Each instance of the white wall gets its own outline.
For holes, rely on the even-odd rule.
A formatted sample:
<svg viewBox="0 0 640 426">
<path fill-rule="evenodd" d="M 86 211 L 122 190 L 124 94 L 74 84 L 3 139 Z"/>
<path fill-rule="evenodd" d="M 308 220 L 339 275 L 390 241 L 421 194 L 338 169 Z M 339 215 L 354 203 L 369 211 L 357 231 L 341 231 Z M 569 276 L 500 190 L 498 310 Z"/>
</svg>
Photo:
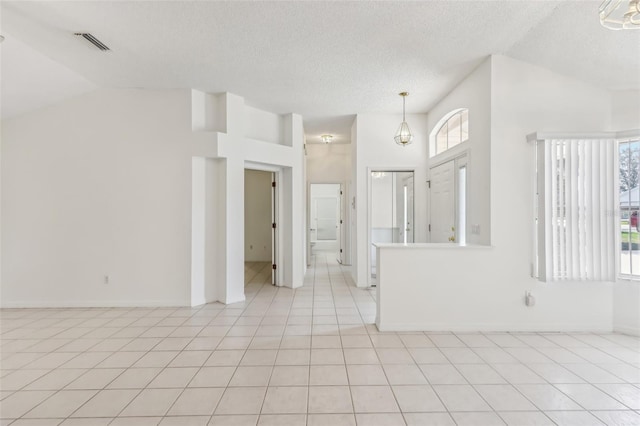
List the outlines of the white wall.
<svg viewBox="0 0 640 426">
<path fill-rule="evenodd" d="M 190 301 L 192 162 L 189 141 L 191 136 L 190 91 L 99 90 L 46 108 L 3 121 L 2 132 L 2 306 L 46 306 L 189 305 Z M 109 284 L 104 284 L 104 275 L 109 275 Z"/>
<path fill-rule="evenodd" d="M 261 118 L 270 117 L 283 126 L 282 144 L 246 138 L 244 99 L 231 94 L 212 95 L 190 90 L 101 90 L 2 122 L 1 192 L 2 224 L 1 306 L 133 306 L 190 305 L 219 300 L 228 303 L 244 300 L 244 169 L 247 162 L 276 169 L 280 175 L 281 252 L 280 285 L 302 286 L 304 270 L 304 172 L 302 119 L 297 115 L 262 114 Z M 103 284 L 108 274 L 110 284 Z"/>
<path fill-rule="evenodd" d="M 227 122 L 226 113 L 226 97 L 224 96 L 204 92 L 196 90 L 191 90 L 191 99 L 192 103 L 191 107 L 192 129 L 195 132 L 211 131 L 226 132 L 226 126 Z"/>
<path fill-rule="evenodd" d="M 207 162 L 205 158 L 192 158 L 192 219 L 191 223 L 192 227 L 191 246 L 191 305 L 197 305 L 204 303 L 202 300 L 206 290 L 206 216 L 206 188 Z"/>
<path fill-rule="evenodd" d="M 640 336 L 640 284 L 636 281 L 615 282 L 614 289 L 614 315 L 613 322 L 615 331 Z"/>
<path fill-rule="evenodd" d="M 284 128 L 283 117 L 277 114 L 266 111 L 246 105 L 244 106 L 244 133 L 247 138 L 259 140 L 271 143 L 281 144 L 285 144 L 284 135 Z"/>
<path fill-rule="evenodd" d="M 343 185 L 343 195 L 342 199 L 344 204 L 341 207 L 344 214 L 345 238 L 342 259 L 343 264 L 347 265 L 351 264 L 350 242 L 351 232 L 350 220 L 351 214 L 349 196 L 351 186 L 352 172 L 351 144 L 331 144 L 306 144 L 306 154 L 305 158 L 307 187 L 312 183 L 339 183 Z M 307 251 L 308 249 L 307 264 L 311 263 L 310 252 L 310 243 L 308 242 Z M 329 249 L 333 249 L 331 244 L 320 244 L 325 246 L 329 245 Z M 307 211 L 307 221 L 311 220 Z M 307 231 L 311 226 L 306 226 Z M 316 243 L 315 248 L 319 247 Z"/>
<path fill-rule="evenodd" d="M 453 110 L 464 108 L 469 109 L 469 141 L 463 145 L 429 159 L 429 168 L 433 167 L 445 161 L 449 161 L 462 152 L 462 148 L 468 147 L 467 170 L 468 176 L 467 199 L 467 243 L 489 245 L 491 241 L 490 216 L 491 209 L 490 202 L 491 174 L 490 170 L 491 144 L 491 61 L 489 57 L 433 108 L 429 112 L 427 116 L 429 136 L 438 130 L 441 119 Z M 473 225 L 477 225 L 478 233 L 471 233 Z"/>
<path fill-rule="evenodd" d="M 490 286 L 492 294 L 512 295 L 514 299 L 530 288 L 537 296 L 537 305 L 529 311 L 527 321 L 543 323 L 552 320 L 562 324 L 568 317 L 585 324 L 601 323 L 600 329 L 612 329 L 612 287 L 610 283 L 542 283 L 530 277 L 532 257 L 531 252 L 533 235 L 531 227 L 533 220 L 533 147 L 526 142 L 526 135 L 536 132 L 595 132 L 609 130 L 611 125 L 611 95 L 607 91 L 533 65 L 502 56 L 493 56 L 492 60 L 491 197 L 491 242 L 495 249 L 495 263 L 487 269 L 501 270 L 497 276 L 487 276 L 486 283 Z M 558 307 L 552 312 L 548 311 L 547 306 Z M 518 320 L 514 318 L 514 327 Z"/>
<path fill-rule="evenodd" d="M 495 268 L 500 268 L 506 279 L 496 279 L 494 293 L 524 294 L 525 289 L 532 289 L 537 296 L 537 305 L 532 310 L 532 321 L 544 322 L 554 318 L 560 324 L 568 317 L 585 324 L 592 324 L 596 320 L 602 324 L 600 328 L 612 328 L 612 287 L 610 283 L 542 283 L 530 277 L 533 215 L 533 147 L 525 141 L 526 135 L 538 131 L 545 132 L 593 132 L 609 130 L 611 125 L 611 95 L 607 91 L 526 63 L 501 56 L 493 56 L 492 61 L 492 86 L 491 213 L 492 243 L 495 247 L 496 261 Z M 554 313 L 546 312 L 546 306 L 558 306 Z M 488 277 L 487 282 L 492 283 L 492 279 Z"/>
<path fill-rule="evenodd" d="M 271 173 L 263 171 L 246 169 L 245 172 L 245 180 L 244 184 L 245 188 L 244 221 L 245 222 L 244 235 L 245 245 L 244 250 L 245 261 L 271 262 L 272 258 L 272 236 L 273 232 L 272 225 L 272 189 L 271 185 L 272 179 Z"/>
<path fill-rule="evenodd" d="M 216 118 L 209 120 L 205 130 L 196 134 L 192 152 L 194 156 L 220 159 L 216 192 L 220 195 L 218 211 L 218 239 L 225 249 L 217 258 L 220 290 L 220 300 L 228 304 L 244 300 L 244 272 L 243 257 L 237 253 L 244 253 L 244 214 L 237 214 L 244 211 L 244 169 L 249 168 L 276 172 L 278 215 L 275 221 L 279 224 L 276 243 L 277 285 L 297 288 L 303 284 L 305 266 L 304 179 L 304 163 L 302 118 L 296 114 L 279 115 L 266 112 L 256 113 L 257 109 L 247 108 L 243 97 L 228 93 L 216 95 L 218 102 L 209 101 L 207 96 L 199 96 L 197 92 L 191 107 L 199 115 L 214 111 Z M 247 123 L 253 120 L 252 130 L 257 135 L 275 135 L 271 131 L 281 125 L 283 129 L 282 141 L 278 142 L 247 137 Z M 212 105 L 221 105 L 224 113 L 220 113 Z M 215 132 L 206 131 L 209 128 L 226 130 Z M 217 123 L 216 119 L 224 119 L 225 124 Z M 260 119 L 254 120 L 257 115 Z"/>
<path fill-rule="evenodd" d="M 351 144 L 306 144 L 306 174 L 308 183 L 344 183 L 351 180 Z"/>
<path fill-rule="evenodd" d="M 378 309 L 376 321 L 381 330 L 412 331 L 416 330 L 453 331 L 611 331 L 611 310 L 603 307 L 611 302 L 610 285 L 603 289 L 601 283 L 565 283 L 560 290 L 549 287 L 541 287 L 535 291 L 537 303 L 533 308 L 524 305 L 524 290 L 520 291 L 522 280 L 517 276 L 503 274 L 496 258 L 501 255 L 497 247 L 481 246 L 462 246 L 435 243 L 403 246 L 399 245 L 388 245 L 378 249 Z M 603 298 L 591 297 L 599 293 Z"/>
<path fill-rule="evenodd" d="M 620 131 L 640 129 L 640 90 L 628 90 L 626 91 L 616 91 L 612 92 L 613 111 L 612 112 L 612 125 L 610 130 L 615 131 Z"/>
<path fill-rule="evenodd" d="M 439 325 L 441 329 L 467 328 L 476 323 L 476 328 L 501 330 L 611 330 L 613 326 L 613 283 L 589 282 L 566 282 L 542 283 L 531 277 L 531 260 L 533 208 L 532 182 L 533 178 L 533 147 L 527 144 L 526 135 L 535 132 L 593 132 L 609 130 L 611 125 L 611 95 L 606 91 L 532 65 L 501 56 L 493 56 L 491 60 L 491 97 L 490 194 L 490 210 L 491 248 L 481 252 L 432 248 L 405 253 L 409 265 L 419 263 L 428 273 L 416 273 L 395 255 L 382 259 L 381 274 L 391 270 L 392 282 L 411 282 L 416 295 L 426 303 L 427 298 L 433 296 L 426 287 L 433 286 L 439 290 L 434 293 L 444 305 L 452 308 Z M 524 305 L 524 293 L 530 289 L 537 300 L 536 307 L 529 308 Z M 405 274 L 395 273 L 405 265 Z M 452 288 L 456 289 L 457 298 L 453 298 Z M 381 277 L 380 287 L 386 286 Z M 469 131 L 474 133 L 473 121 Z"/>
<path fill-rule="evenodd" d="M 530 249 L 533 237 L 529 227 L 533 220 L 533 199 L 532 192 L 534 147 L 525 141 L 526 135 L 536 132 L 594 132 L 610 130 L 611 121 L 611 96 L 607 91 L 570 78 L 556 74 L 548 70 L 502 56 L 494 56 L 492 82 L 492 154 L 491 159 L 492 181 L 492 224 L 497 227 L 492 234 L 492 244 L 514 248 L 524 243 L 522 251 L 527 252 L 518 256 L 518 263 L 508 262 L 518 269 L 531 269 L 524 262 L 530 263 Z M 520 221 L 524 223 L 522 227 L 525 241 L 511 228 Z"/>
<path fill-rule="evenodd" d="M 355 274 L 354 280 L 360 288 L 369 285 L 370 238 L 369 233 L 370 211 L 369 212 L 370 170 L 415 170 L 414 192 L 415 226 L 415 242 L 425 242 L 427 238 L 426 201 L 427 186 L 426 181 L 427 147 L 428 141 L 427 118 L 425 114 L 407 114 L 406 119 L 414 136 L 413 143 L 404 147 L 396 144 L 393 138 L 402 119 L 402 115 L 358 114 L 352 132 L 352 157 L 355 161 L 354 193 L 356 201 L 355 222 L 356 231 L 353 237 L 355 253 L 353 267 Z"/>
</svg>

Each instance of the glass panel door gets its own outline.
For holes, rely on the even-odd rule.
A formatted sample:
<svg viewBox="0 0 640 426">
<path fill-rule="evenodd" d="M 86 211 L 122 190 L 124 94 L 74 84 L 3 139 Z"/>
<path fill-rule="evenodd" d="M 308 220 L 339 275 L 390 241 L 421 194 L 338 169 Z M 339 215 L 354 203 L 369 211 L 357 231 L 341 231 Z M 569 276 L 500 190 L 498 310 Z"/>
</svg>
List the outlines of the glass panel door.
<svg viewBox="0 0 640 426">
<path fill-rule="evenodd" d="M 413 183 L 414 171 L 371 171 L 371 211 L 369 228 L 371 244 L 370 260 L 372 285 L 375 285 L 376 271 L 376 250 L 374 243 L 414 243 L 414 228 L 413 224 L 414 212 L 414 187 Z"/>
</svg>

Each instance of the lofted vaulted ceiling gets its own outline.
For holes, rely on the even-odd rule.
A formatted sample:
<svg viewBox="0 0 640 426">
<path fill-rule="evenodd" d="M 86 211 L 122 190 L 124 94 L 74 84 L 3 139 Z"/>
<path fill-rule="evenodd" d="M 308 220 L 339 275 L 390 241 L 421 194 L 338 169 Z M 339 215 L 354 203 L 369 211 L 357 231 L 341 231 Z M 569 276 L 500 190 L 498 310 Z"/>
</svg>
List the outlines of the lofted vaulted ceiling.
<svg viewBox="0 0 640 426">
<path fill-rule="evenodd" d="M 335 133 L 337 141 L 347 141 L 354 113 L 400 113 L 403 106 L 397 92 L 408 90 L 407 112 L 425 112 L 490 54 L 504 54 L 612 90 L 640 89 L 640 31 L 612 31 L 599 26 L 598 17 L 599 0 L 561 1 L 520 0 L 472 1 L 451 0 L 414 2 L 332 1 L 224 1 L 1 1 L 1 33 L 7 38 L 1 46 L 3 116 L 15 115 L 97 87 L 118 88 L 193 88 L 210 92 L 233 92 L 246 98 L 252 105 L 279 113 L 295 112 L 303 115 L 308 141 L 316 141 L 322 133 Z M 89 31 L 112 49 L 102 53 L 72 33 Z"/>
</svg>

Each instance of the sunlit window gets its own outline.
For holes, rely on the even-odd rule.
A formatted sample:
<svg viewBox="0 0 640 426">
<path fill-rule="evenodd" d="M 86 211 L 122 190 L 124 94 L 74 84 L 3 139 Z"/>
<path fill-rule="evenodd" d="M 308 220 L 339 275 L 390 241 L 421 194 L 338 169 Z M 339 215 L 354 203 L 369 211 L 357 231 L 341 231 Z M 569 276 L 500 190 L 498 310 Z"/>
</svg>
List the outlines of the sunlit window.
<svg viewBox="0 0 640 426">
<path fill-rule="evenodd" d="M 636 140 L 619 141 L 619 189 L 620 233 L 620 274 L 635 278 L 640 278 L 640 226 L 639 221 L 640 199 L 639 194 L 640 188 L 640 141 Z"/>
<path fill-rule="evenodd" d="M 430 156 L 434 156 L 443 152 L 469 139 L 469 132 L 468 128 L 469 116 L 468 109 L 462 109 L 453 113 L 442 125 L 437 132 L 435 139 L 434 149 Z"/>
</svg>

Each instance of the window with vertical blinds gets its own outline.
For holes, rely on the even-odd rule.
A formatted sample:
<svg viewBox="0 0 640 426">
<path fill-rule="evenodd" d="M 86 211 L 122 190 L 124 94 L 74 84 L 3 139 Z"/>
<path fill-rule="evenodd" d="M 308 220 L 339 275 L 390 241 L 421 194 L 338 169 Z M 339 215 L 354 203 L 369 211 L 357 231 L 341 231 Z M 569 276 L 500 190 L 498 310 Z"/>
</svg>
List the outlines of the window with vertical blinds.
<svg viewBox="0 0 640 426">
<path fill-rule="evenodd" d="M 615 260 L 616 232 L 617 168 L 617 145 L 615 139 L 547 139 L 537 141 L 536 157 L 537 173 L 536 185 L 537 203 L 537 270 L 539 278 L 545 281 L 571 280 L 614 281 L 616 274 Z"/>
</svg>

